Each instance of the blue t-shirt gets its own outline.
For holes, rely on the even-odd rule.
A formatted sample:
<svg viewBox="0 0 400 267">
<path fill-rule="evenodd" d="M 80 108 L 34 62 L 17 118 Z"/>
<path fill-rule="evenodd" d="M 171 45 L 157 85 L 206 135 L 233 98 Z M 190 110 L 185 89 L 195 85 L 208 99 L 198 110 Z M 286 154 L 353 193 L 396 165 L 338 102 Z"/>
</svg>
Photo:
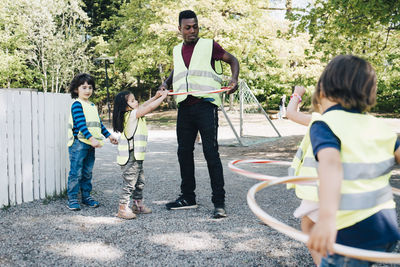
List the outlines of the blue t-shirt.
<svg viewBox="0 0 400 267">
<path fill-rule="evenodd" d="M 398 226 L 396 213 L 394 209 L 384 209 L 365 219 L 353 225 L 338 231 L 337 236 L 336 243 L 364 249 L 375 249 L 384 245 L 390 243 L 400 240 L 400 234 Z M 312 124 L 310 131 L 310 138 L 315 158 L 318 162 L 317 154 L 321 149 L 328 148 L 334 148 L 340 151 L 341 149 L 341 144 L 340 139 L 336 136 L 325 122 L 317 121 Z M 336 105 L 327 109 L 324 113 L 334 110 L 342 110 L 353 113 L 360 113 L 359 111 L 354 109 L 350 110 L 345 109 L 340 105 Z M 400 142 L 398 138 L 395 145 L 394 151 L 400 146 Z"/>
</svg>

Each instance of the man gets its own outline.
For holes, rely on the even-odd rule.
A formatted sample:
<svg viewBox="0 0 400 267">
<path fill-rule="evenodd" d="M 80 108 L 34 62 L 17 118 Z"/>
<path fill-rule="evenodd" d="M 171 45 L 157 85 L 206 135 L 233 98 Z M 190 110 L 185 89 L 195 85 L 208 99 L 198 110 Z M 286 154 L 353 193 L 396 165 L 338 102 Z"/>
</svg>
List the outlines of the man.
<svg viewBox="0 0 400 267">
<path fill-rule="evenodd" d="M 218 106 L 222 103 L 219 94 L 189 95 L 178 95 L 176 99 L 178 106 L 177 128 L 178 150 L 178 157 L 181 175 L 181 195 L 174 201 L 166 204 L 167 209 L 182 209 L 197 208 L 195 192 L 194 159 L 193 153 L 195 140 L 198 132 L 200 132 L 203 146 L 203 152 L 206 159 L 212 187 L 212 201 L 215 207 L 213 217 L 218 218 L 226 217 L 225 204 L 225 196 L 223 170 L 218 150 L 217 134 L 218 126 Z M 232 76 L 229 86 L 233 89 L 228 91 L 228 95 L 235 92 L 238 86 L 239 65 L 238 61 L 234 56 L 227 52 L 217 43 L 211 39 L 198 38 L 199 28 L 196 14 L 190 10 L 186 10 L 179 13 L 179 29 L 184 41 L 173 48 L 174 69 L 166 81 L 159 88 L 165 91 L 172 83 L 174 92 L 207 91 L 221 89 L 221 60 L 229 64 L 231 68 Z"/>
</svg>

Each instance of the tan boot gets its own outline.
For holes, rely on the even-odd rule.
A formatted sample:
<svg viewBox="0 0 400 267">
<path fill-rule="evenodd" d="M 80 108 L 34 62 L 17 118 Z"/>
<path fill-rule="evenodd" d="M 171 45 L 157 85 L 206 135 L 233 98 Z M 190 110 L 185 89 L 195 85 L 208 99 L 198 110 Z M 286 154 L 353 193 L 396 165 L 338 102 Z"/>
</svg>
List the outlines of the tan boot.
<svg viewBox="0 0 400 267">
<path fill-rule="evenodd" d="M 152 213 L 152 210 L 144 205 L 143 202 L 143 200 L 134 200 L 134 202 L 132 206 L 132 209 L 133 213 L 138 214 L 147 214 Z"/>
<path fill-rule="evenodd" d="M 121 204 L 120 203 L 118 212 L 117 217 L 124 219 L 130 220 L 131 219 L 135 219 L 136 217 L 136 216 L 129 207 L 128 204 Z"/>
</svg>

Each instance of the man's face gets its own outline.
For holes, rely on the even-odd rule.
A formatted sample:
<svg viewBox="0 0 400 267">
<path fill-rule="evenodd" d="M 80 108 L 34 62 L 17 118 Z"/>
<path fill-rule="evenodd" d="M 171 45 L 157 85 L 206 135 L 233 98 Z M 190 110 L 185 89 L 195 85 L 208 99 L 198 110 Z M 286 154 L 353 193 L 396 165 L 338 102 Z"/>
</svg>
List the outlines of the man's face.
<svg viewBox="0 0 400 267">
<path fill-rule="evenodd" d="M 181 25 L 179 26 L 179 30 L 181 33 L 185 44 L 186 43 L 193 43 L 197 41 L 198 40 L 198 36 L 199 30 L 198 23 L 196 18 L 192 18 L 188 19 L 182 19 L 181 21 Z"/>
</svg>

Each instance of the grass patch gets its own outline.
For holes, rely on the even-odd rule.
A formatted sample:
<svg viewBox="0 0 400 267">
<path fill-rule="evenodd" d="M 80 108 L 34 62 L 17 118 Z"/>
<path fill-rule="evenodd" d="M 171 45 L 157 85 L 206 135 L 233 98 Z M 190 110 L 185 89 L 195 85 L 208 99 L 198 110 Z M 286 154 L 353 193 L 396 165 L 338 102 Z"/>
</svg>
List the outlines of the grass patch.
<svg viewBox="0 0 400 267">
<path fill-rule="evenodd" d="M 47 205 L 53 201 L 56 201 L 60 199 L 63 199 L 67 198 L 67 191 L 66 189 L 64 190 L 58 195 L 48 196 L 44 199 L 43 198 L 42 203 L 43 205 Z"/>
</svg>

